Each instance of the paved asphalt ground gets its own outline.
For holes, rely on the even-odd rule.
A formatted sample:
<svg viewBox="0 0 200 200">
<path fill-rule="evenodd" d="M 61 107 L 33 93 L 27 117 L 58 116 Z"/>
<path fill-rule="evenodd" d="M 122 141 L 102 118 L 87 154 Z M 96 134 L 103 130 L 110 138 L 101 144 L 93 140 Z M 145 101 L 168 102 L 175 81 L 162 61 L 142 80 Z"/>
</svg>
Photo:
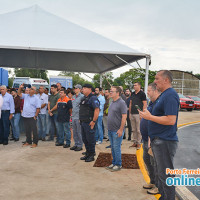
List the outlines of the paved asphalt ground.
<svg viewBox="0 0 200 200">
<path fill-rule="evenodd" d="M 195 124 L 193 125 L 192 125 L 180 128 L 178 132 L 179 142 L 177 152 L 175 156 L 174 163 L 175 168 L 179 168 L 195 169 L 200 168 L 200 124 Z M 187 187 L 199 200 L 200 198 L 200 187 L 198 186 L 189 186 L 191 187 Z M 196 178 L 200 176 L 198 175 L 197 175 Z"/>
</svg>

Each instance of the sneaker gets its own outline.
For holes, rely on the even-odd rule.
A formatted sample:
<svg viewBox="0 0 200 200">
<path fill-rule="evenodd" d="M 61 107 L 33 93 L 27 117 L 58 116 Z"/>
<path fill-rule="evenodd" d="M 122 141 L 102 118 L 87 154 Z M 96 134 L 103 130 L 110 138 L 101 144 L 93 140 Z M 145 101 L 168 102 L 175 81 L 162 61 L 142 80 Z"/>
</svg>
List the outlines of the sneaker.
<svg viewBox="0 0 200 200">
<path fill-rule="evenodd" d="M 63 146 L 65 144 L 61 143 L 55 143 L 55 146 Z"/>
<path fill-rule="evenodd" d="M 46 141 L 46 140 L 45 136 L 43 139 L 42 137 L 42 141 Z"/>
<path fill-rule="evenodd" d="M 108 166 L 104 169 L 110 170 L 113 169 L 114 165 L 112 164 Z"/>
<path fill-rule="evenodd" d="M 133 145 L 129 146 L 129 148 L 136 147 L 137 147 L 137 144 L 135 142 Z"/>
<path fill-rule="evenodd" d="M 151 189 L 155 187 L 155 185 L 153 184 L 147 184 L 143 185 L 143 188 L 146 189 Z"/>
<path fill-rule="evenodd" d="M 141 144 L 137 144 L 137 145 L 136 149 L 139 150 L 141 146 Z"/>
<path fill-rule="evenodd" d="M 122 166 L 119 166 L 115 165 L 111 170 L 111 172 L 113 172 L 121 170 Z"/>
<path fill-rule="evenodd" d="M 153 195 L 159 194 L 158 188 L 157 187 L 153 187 L 152 189 L 147 190 L 147 193 Z"/>
<path fill-rule="evenodd" d="M 101 143 L 103 142 L 100 141 L 96 142 L 96 145 L 103 144 Z"/>
<path fill-rule="evenodd" d="M 81 151 L 82 149 L 82 147 L 78 147 L 73 151 Z"/>
</svg>

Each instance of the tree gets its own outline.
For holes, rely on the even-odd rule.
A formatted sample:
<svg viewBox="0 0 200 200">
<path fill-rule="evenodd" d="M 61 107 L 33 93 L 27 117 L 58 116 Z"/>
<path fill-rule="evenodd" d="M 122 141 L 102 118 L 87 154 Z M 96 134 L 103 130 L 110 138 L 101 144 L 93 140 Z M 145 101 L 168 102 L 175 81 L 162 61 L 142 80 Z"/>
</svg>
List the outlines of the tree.
<svg viewBox="0 0 200 200">
<path fill-rule="evenodd" d="M 92 84 L 93 86 L 95 85 L 91 82 L 87 80 L 86 80 L 80 76 L 81 74 L 80 72 L 74 73 L 76 72 L 71 72 L 63 71 L 59 73 L 59 76 L 67 76 L 72 77 L 74 87 L 77 83 L 78 84 L 83 85 L 87 83 L 88 84 Z"/>
<path fill-rule="evenodd" d="M 14 71 L 16 77 L 24 77 L 37 78 L 41 78 L 46 80 L 49 81 L 47 74 L 47 70 L 39 70 L 35 69 L 19 68 L 15 68 Z"/>
<path fill-rule="evenodd" d="M 119 78 L 118 76 L 114 81 L 114 84 L 112 85 L 119 86 L 123 86 L 123 88 L 132 88 L 134 82 L 141 82 L 143 88 L 145 84 L 145 69 L 139 68 L 133 68 L 135 69 L 130 69 L 130 70 L 121 74 Z M 149 70 L 149 78 L 148 83 L 149 83 L 153 82 L 156 74 L 156 72 L 154 71 Z"/>
<path fill-rule="evenodd" d="M 200 79 L 200 74 L 194 74 L 194 75 Z"/>
<path fill-rule="evenodd" d="M 113 73 L 111 72 L 107 72 L 103 74 L 102 77 L 102 87 L 105 89 L 110 89 L 110 88 L 113 84 L 113 78 L 114 80 Z M 94 83 L 95 87 L 100 87 L 100 74 L 95 74 L 93 78 Z"/>
</svg>

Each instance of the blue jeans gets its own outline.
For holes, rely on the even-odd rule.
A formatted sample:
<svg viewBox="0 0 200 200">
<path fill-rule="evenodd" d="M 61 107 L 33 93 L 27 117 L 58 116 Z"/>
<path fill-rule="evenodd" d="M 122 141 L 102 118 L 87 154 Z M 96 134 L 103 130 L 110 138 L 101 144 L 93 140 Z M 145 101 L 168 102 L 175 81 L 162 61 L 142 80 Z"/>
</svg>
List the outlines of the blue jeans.
<svg viewBox="0 0 200 200">
<path fill-rule="evenodd" d="M 82 148 L 83 144 L 81 132 L 81 126 L 79 120 L 80 119 L 72 119 L 73 134 L 73 138 L 75 143 L 75 146 L 80 147 Z"/>
<path fill-rule="evenodd" d="M 13 131 L 13 137 L 16 139 L 18 139 L 20 135 L 20 128 L 19 124 L 21 116 L 21 113 L 15 113 L 13 118 L 11 120 L 11 124 Z"/>
<path fill-rule="evenodd" d="M 6 142 L 8 142 L 8 139 L 10 131 L 9 125 L 10 121 L 9 119 L 10 113 L 10 111 L 2 111 L 1 115 L 0 124 L 0 141 L 1 143 Z"/>
<path fill-rule="evenodd" d="M 150 183 L 153 184 L 157 183 L 155 182 L 154 165 L 154 161 L 153 157 L 148 154 L 148 141 L 143 141 L 143 159 L 145 164 L 147 168 L 150 179 Z"/>
<path fill-rule="evenodd" d="M 170 177 L 175 177 L 172 175 L 166 175 L 166 168 L 173 169 L 174 169 L 173 161 L 174 155 L 175 155 L 178 143 L 177 141 L 169 141 L 163 140 L 159 138 L 156 138 L 152 140 L 151 145 L 154 157 L 155 165 L 155 176 L 158 178 L 157 183 L 158 181 L 158 186 L 159 192 L 161 195 L 161 200 L 175 200 L 175 187 L 173 186 L 167 186 L 166 181 L 167 178 Z"/>
<path fill-rule="evenodd" d="M 57 118 L 57 114 L 55 114 L 52 116 L 49 115 L 49 121 L 51 129 L 50 130 L 50 134 L 49 138 L 52 140 L 54 140 L 55 131 L 56 131 L 57 139 L 58 142 L 59 138 L 58 133 L 59 131 Z"/>
<path fill-rule="evenodd" d="M 117 132 L 118 131 L 112 131 L 108 130 L 108 136 L 110 141 L 112 154 L 113 159 L 112 162 L 113 165 L 121 166 L 122 165 L 121 154 L 121 144 L 123 139 L 124 131 L 121 137 L 118 137 Z"/>
<path fill-rule="evenodd" d="M 38 134 L 39 140 L 41 138 L 45 138 L 46 134 L 46 114 L 39 114 L 38 117 L 37 122 L 38 130 Z"/>
<path fill-rule="evenodd" d="M 70 145 L 71 143 L 71 138 L 70 123 L 68 122 L 63 122 L 65 123 L 59 122 L 58 121 L 58 126 L 59 130 L 58 135 L 57 133 L 58 138 L 57 142 L 60 144 L 64 144 L 64 138 L 66 134 L 66 144 Z"/>
<path fill-rule="evenodd" d="M 97 126 L 95 134 L 96 141 L 104 142 L 103 141 L 103 128 L 102 124 L 103 116 L 99 116 L 97 122 L 96 121 Z"/>
</svg>

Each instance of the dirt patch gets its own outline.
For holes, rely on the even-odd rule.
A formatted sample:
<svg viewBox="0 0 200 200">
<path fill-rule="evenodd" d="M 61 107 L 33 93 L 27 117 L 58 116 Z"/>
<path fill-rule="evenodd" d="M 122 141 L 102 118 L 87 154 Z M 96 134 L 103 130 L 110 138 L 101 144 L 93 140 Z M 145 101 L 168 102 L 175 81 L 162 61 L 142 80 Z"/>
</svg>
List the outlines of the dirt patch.
<svg viewBox="0 0 200 200">
<path fill-rule="evenodd" d="M 122 167 L 125 169 L 139 169 L 139 164 L 138 166 L 137 158 L 135 154 L 122 154 Z M 93 167 L 106 167 L 110 165 L 111 163 L 112 165 L 112 158 L 111 153 L 104 153 L 100 152 Z"/>
</svg>

